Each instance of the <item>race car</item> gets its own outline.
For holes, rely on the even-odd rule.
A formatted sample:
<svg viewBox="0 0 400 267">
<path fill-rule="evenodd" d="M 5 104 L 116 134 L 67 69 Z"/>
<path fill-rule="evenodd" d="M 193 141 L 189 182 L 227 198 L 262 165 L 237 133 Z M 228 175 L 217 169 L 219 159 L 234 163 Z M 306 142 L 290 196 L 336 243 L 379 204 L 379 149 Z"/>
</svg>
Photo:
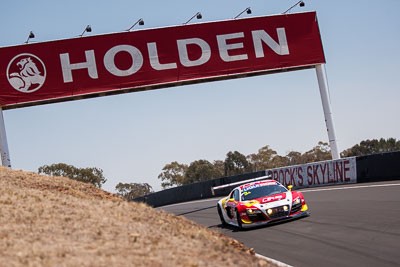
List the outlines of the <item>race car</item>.
<svg viewBox="0 0 400 267">
<path fill-rule="evenodd" d="M 236 226 L 240 229 L 263 225 L 279 220 L 309 216 L 308 207 L 302 193 L 293 191 L 291 185 L 288 186 L 288 189 L 278 182 L 274 180 L 258 180 L 235 187 L 228 196 L 218 201 L 217 206 L 218 213 L 222 224 L 225 225 L 227 224 Z M 219 189 L 225 186 L 213 187 L 213 190 Z"/>
</svg>

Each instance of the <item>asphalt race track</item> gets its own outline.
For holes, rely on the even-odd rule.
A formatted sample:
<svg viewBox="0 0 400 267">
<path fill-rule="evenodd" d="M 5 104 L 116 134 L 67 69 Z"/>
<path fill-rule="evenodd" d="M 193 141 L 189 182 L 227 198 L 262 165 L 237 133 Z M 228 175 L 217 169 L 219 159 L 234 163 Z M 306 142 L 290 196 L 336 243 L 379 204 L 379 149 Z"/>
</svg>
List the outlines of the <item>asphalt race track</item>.
<svg viewBox="0 0 400 267">
<path fill-rule="evenodd" d="M 238 231 L 233 227 L 223 227 L 220 223 L 216 208 L 217 199 L 212 199 L 183 203 L 162 207 L 166 211 L 182 216 L 243 242 L 249 247 L 253 247 L 257 253 L 293 266 L 400 266 L 400 181 L 385 182 L 314 188 L 299 190 L 304 194 L 311 216 L 305 218 L 249 230 Z"/>
</svg>

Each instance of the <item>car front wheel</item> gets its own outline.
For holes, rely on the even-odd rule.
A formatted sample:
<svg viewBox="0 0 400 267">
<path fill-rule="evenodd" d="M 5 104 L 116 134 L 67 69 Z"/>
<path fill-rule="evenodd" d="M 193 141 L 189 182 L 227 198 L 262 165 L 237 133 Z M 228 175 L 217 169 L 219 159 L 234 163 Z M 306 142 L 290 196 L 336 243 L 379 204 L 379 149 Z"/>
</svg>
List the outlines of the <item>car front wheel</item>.
<svg viewBox="0 0 400 267">
<path fill-rule="evenodd" d="M 242 224 L 241 218 L 238 210 L 236 210 L 236 216 L 239 230 L 242 230 L 243 229 Z"/>
<path fill-rule="evenodd" d="M 222 225 L 224 225 L 224 226 L 228 224 L 226 223 L 222 213 L 222 210 L 219 204 L 217 204 L 217 208 L 218 212 Z"/>
</svg>

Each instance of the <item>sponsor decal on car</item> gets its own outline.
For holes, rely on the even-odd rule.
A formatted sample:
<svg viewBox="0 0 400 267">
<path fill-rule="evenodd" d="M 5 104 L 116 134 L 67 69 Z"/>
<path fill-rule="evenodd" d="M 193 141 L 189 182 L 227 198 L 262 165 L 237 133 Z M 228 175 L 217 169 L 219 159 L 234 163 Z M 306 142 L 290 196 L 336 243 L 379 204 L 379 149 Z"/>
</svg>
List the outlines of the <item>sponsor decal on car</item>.
<svg viewBox="0 0 400 267">
<path fill-rule="evenodd" d="M 241 192 L 246 192 L 246 191 L 262 186 L 264 186 L 273 184 L 277 184 L 276 181 L 259 181 L 261 182 L 257 182 L 246 184 L 240 187 L 240 189 L 243 191 Z"/>
<path fill-rule="evenodd" d="M 279 195 L 274 196 L 270 196 L 270 197 L 263 198 L 261 202 L 263 203 L 275 201 L 283 199 L 286 197 L 286 194 L 284 193 Z"/>
<path fill-rule="evenodd" d="M 246 195 L 246 192 L 250 190 L 255 188 L 260 187 L 260 184 L 257 184 L 250 186 L 246 188 L 243 188 L 242 192 L 243 191 Z"/>
</svg>

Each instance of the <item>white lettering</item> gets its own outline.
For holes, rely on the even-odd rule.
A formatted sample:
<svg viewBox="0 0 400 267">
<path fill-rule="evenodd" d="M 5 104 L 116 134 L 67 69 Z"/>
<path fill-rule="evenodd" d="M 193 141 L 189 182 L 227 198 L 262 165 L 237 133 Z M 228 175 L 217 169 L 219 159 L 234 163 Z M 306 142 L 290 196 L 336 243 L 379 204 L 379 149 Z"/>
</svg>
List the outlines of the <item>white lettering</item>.
<svg viewBox="0 0 400 267">
<path fill-rule="evenodd" d="M 105 69 L 112 74 L 119 77 L 129 76 L 137 72 L 143 67 L 144 61 L 143 55 L 139 49 L 131 45 L 116 45 L 107 51 L 104 56 L 103 61 Z M 211 57 L 211 49 L 209 44 L 204 40 L 200 38 L 177 39 L 177 46 L 179 58 L 181 65 L 185 67 L 193 67 L 202 65 L 208 62 Z M 219 55 L 223 62 L 230 62 L 244 60 L 248 60 L 248 52 L 244 49 L 244 43 L 243 39 L 245 35 L 244 31 L 235 33 L 216 35 Z M 256 58 L 260 58 L 264 57 L 264 45 L 268 46 L 272 51 L 279 55 L 289 55 L 289 49 L 285 29 L 286 28 L 276 28 L 278 42 L 273 39 L 265 30 L 255 30 L 251 31 Z M 94 49 L 85 51 L 85 52 L 86 61 L 77 63 L 71 63 L 69 53 L 60 54 L 60 58 L 63 78 L 65 83 L 73 82 L 72 70 L 86 69 L 90 78 L 94 79 L 98 79 L 98 74 Z M 147 45 L 150 66 L 155 70 L 159 71 L 178 68 L 177 62 L 165 62 L 166 58 L 159 55 L 156 42 L 149 42 Z M 117 54 L 121 52 L 128 53 L 133 61 L 127 69 L 122 69 L 118 67 L 115 61 Z M 241 54 L 237 49 L 243 49 Z M 193 51 L 198 51 L 200 47 L 200 54 Z M 233 39 L 240 39 L 235 41 Z"/>
<path fill-rule="evenodd" d="M 86 61 L 86 62 L 71 64 L 70 62 L 69 53 L 66 53 L 60 54 L 60 58 L 64 83 L 66 83 L 73 82 L 72 71 L 72 70 L 83 69 L 87 68 L 89 76 L 93 79 L 97 79 L 98 77 L 97 69 L 96 64 L 94 52 L 94 50 L 87 50 L 89 51 L 85 51 Z"/>
<path fill-rule="evenodd" d="M 141 53 L 136 47 L 129 45 L 119 45 L 113 47 L 109 50 L 106 53 L 104 57 L 104 65 L 107 70 L 112 74 L 116 76 L 122 77 L 131 75 L 137 72 L 142 67 L 143 63 L 143 57 Z M 118 52 L 127 52 L 132 58 L 132 64 L 128 69 L 124 70 L 119 69 L 115 64 L 115 57 Z"/>
<path fill-rule="evenodd" d="M 211 51 L 210 47 L 207 42 L 199 38 L 190 38 L 192 39 L 187 39 L 177 40 L 177 44 L 178 48 L 180 61 L 183 66 L 188 67 L 198 66 L 208 62 L 211 56 Z M 187 46 L 190 44 L 194 44 L 200 47 L 202 51 L 200 58 L 199 58 L 195 60 L 190 60 L 188 55 Z"/>
<path fill-rule="evenodd" d="M 147 44 L 149 55 L 150 63 L 153 69 L 158 70 L 162 70 L 178 68 L 176 63 L 172 63 L 162 64 L 159 62 L 159 58 L 156 43 L 154 42 Z"/>
<path fill-rule="evenodd" d="M 243 43 L 239 43 L 229 44 L 226 43 L 226 40 L 231 39 L 241 38 L 245 37 L 243 32 L 238 32 L 240 33 L 236 33 L 221 35 L 217 35 L 217 40 L 219 49 L 219 53 L 222 60 L 226 62 L 236 61 L 241 60 L 247 60 L 248 58 L 247 54 L 243 54 L 239 55 L 231 56 L 228 54 L 228 50 L 239 49 L 244 47 Z"/>
<path fill-rule="evenodd" d="M 279 43 L 275 42 L 276 41 L 271 38 L 271 36 L 267 34 L 264 30 L 258 30 L 252 31 L 253 40 L 256 56 L 256 58 L 264 57 L 264 51 L 262 46 L 262 42 L 266 43 L 276 54 L 281 55 L 287 55 L 289 54 L 289 50 L 285 32 L 285 28 L 277 28 L 278 39 Z"/>
</svg>

